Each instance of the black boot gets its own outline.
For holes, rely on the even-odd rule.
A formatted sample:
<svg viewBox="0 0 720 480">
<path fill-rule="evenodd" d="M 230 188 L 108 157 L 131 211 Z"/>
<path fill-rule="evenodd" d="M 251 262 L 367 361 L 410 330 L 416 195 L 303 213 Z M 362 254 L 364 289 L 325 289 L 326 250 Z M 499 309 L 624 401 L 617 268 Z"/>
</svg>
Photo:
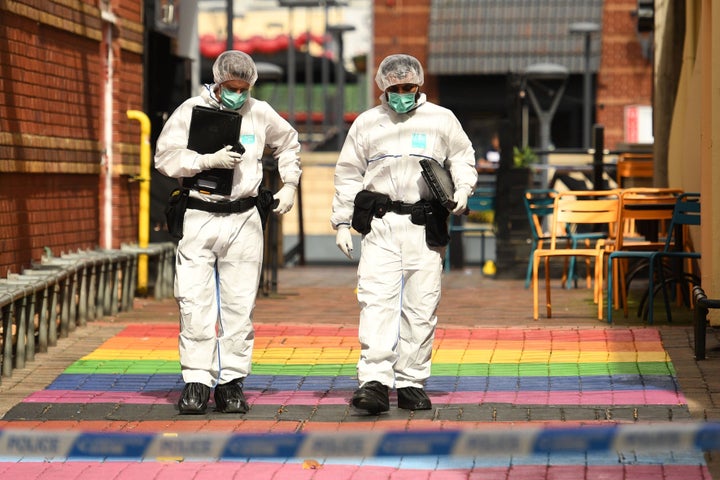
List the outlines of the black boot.
<svg viewBox="0 0 720 480">
<path fill-rule="evenodd" d="M 214 397 L 217 411 L 223 413 L 247 413 L 249 409 L 247 402 L 242 389 L 243 383 L 243 379 L 239 378 L 218 386 L 215 388 Z"/>
<path fill-rule="evenodd" d="M 210 387 L 200 383 L 187 383 L 184 388 L 180 399 L 178 402 L 179 414 L 204 414 L 207 408 L 210 392 Z"/>
<path fill-rule="evenodd" d="M 376 381 L 371 381 L 364 384 L 354 392 L 351 402 L 352 406 L 361 410 L 365 410 L 371 414 L 377 414 L 389 410 L 389 398 L 388 387 Z"/>
<path fill-rule="evenodd" d="M 432 408 L 432 404 L 424 389 L 415 387 L 397 388 L 398 402 L 398 407 L 402 409 L 413 410 L 429 410 Z"/>
</svg>

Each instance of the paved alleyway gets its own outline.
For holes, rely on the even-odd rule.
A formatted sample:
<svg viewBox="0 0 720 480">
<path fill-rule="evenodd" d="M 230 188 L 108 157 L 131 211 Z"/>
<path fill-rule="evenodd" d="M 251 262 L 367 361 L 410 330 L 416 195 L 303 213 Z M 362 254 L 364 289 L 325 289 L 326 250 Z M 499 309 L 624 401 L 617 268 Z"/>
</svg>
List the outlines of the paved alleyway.
<svg viewBox="0 0 720 480">
<path fill-rule="evenodd" d="M 520 280 L 485 279 L 476 269 L 445 274 L 431 381 L 426 385 L 435 409 L 423 413 L 394 409 L 376 418 L 359 415 L 346 406 L 356 384 L 354 366 L 358 353 L 356 330 L 358 308 L 354 294 L 355 270 L 351 267 L 295 267 L 279 271 L 278 293 L 257 299 L 256 317 L 257 332 L 253 373 L 245 383 L 251 410 L 247 415 L 224 415 L 209 411 L 205 416 L 178 416 L 175 404 L 182 387 L 177 360 L 177 308 L 173 300 L 136 299 L 134 310 L 83 327 L 0 384 L 0 428 L 7 432 L 15 428 L 58 431 L 143 432 L 259 433 L 460 430 L 494 431 L 536 427 L 621 425 L 720 419 L 715 403 L 720 384 L 714 373 L 720 352 L 715 332 L 709 332 L 708 361 L 696 362 L 692 355 L 692 330 L 687 319 L 678 314 L 671 326 L 659 318 L 656 326 L 646 326 L 633 317 L 624 320 L 619 313 L 613 326 L 597 320 L 589 289 L 553 290 L 554 318 L 532 321 L 532 296 Z M 349 459 L 296 458 L 229 462 L 166 461 L 146 462 L 42 462 L 0 457 L 0 475 L 4 478 L 126 478 L 351 478 L 667 478 L 690 479 L 709 478 L 717 463 L 698 452 L 670 451 L 660 454 L 595 453 L 582 456 L 560 455 L 453 457 L 438 456 Z M 0 456 L 7 447 L 0 433 Z"/>
</svg>

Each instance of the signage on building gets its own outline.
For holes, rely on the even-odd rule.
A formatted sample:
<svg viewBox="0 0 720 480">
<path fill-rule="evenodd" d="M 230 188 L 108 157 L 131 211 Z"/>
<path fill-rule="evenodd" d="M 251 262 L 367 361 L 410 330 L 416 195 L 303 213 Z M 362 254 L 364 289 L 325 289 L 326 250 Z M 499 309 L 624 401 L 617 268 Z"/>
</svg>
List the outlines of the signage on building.
<svg viewBox="0 0 720 480">
<path fill-rule="evenodd" d="M 652 113 L 652 107 L 647 105 L 630 105 L 625 107 L 624 112 L 624 138 L 626 143 L 645 144 L 653 144 Z"/>
</svg>

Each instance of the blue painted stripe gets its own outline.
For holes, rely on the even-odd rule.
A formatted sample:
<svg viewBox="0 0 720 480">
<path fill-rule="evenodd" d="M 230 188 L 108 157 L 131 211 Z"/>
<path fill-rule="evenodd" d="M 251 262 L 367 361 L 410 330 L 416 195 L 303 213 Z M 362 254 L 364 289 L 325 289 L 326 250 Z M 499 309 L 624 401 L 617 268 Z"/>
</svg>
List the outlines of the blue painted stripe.
<svg viewBox="0 0 720 480">
<path fill-rule="evenodd" d="M 563 376 L 541 377 L 483 377 L 430 377 L 425 385 L 427 392 L 508 391 L 636 391 L 640 390 L 661 391 L 681 391 L 676 378 L 665 375 L 598 375 L 571 377 Z M 107 391 L 135 392 L 144 391 L 162 391 L 182 389 L 183 383 L 181 376 L 174 374 L 147 375 L 143 374 L 61 374 L 47 389 L 52 390 Z M 354 390 L 358 385 L 357 379 L 349 376 L 335 376 L 319 377 L 251 375 L 244 382 L 246 390 L 263 390 L 270 389 L 300 391 Z"/>
</svg>

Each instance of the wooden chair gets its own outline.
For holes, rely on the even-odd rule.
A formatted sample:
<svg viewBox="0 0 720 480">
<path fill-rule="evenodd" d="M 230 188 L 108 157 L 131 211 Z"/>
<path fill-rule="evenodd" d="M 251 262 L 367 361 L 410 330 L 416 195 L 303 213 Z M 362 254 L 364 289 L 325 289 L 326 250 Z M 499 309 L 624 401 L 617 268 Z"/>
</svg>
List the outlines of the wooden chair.
<svg viewBox="0 0 720 480">
<path fill-rule="evenodd" d="M 659 241 L 666 236 L 668 225 L 671 219 L 677 196 L 683 193 L 682 189 L 666 188 L 627 188 L 620 191 L 619 231 L 613 243 L 606 245 L 609 254 L 613 251 L 659 251 L 664 247 L 664 241 Z M 614 278 L 614 283 L 608 287 L 608 300 L 616 310 L 622 305 L 626 318 L 628 314 L 627 292 L 629 280 L 626 275 L 628 259 L 616 256 L 618 261 L 609 263 L 607 268 L 613 271 L 608 276 L 609 280 Z M 644 262 L 634 269 L 629 275 L 631 280 L 645 266 Z M 613 298 L 612 291 L 618 292 Z M 608 321 L 611 321 L 611 315 L 608 315 Z"/>
<path fill-rule="evenodd" d="M 598 305 L 598 319 L 603 319 L 603 271 L 605 250 L 603 239 L 599 240 L 594 247 L 578 248 L 564 248 L 559 245 L 558 238 L 558 232 L 564 232 L 564 225 L 592 225 L 599 229 L 603 229 L 610 235 L 617 231 L 619 203 L 619 193 L 615 189 L 606 191 L 567 191 L 558 193 L 555 199 L 550 244 L 548 248 L 535 250 L 533 257 L 533 319 L 538 320 L 539 315 L 538 308 L 539 286 L 538 273 L 541 260 L 544 260 L 546 300 L 546 310 L 548 319 L 552 317 L 551 291 L 549 262 L 551 258 L 584 257 L 594 260 L 594 300 Z"/>
<path fill-rule="evenodd" d="M 525 191 L 524 202 L 527 217 L 530 225 L 531 243 L 526 274 L 525 288 L 529 288 L 531 282 L 534 250 L 544 248 L 551 238 L 551 234 L 546 228 L 546 224 L 551 220 L 554 206 L 554 200 L 558 192 L 553 189 L 529 189 Z M 556 238 L 566 240 L 569 247 L 576 248 L 580 245 L 588 246 L 598 239 L 606 237 L 604 233 L 590 232 L 578 232 L 571 226 L 564 226 L 565 234 Z M 562 279 L 569 289 L 576 282 L 575 269 L 575 258 L 571 257 L 565 261 Z M 589 289 L 591 286 L 591 280 L 588 273 L 587 283 Z"/>
</svg>

